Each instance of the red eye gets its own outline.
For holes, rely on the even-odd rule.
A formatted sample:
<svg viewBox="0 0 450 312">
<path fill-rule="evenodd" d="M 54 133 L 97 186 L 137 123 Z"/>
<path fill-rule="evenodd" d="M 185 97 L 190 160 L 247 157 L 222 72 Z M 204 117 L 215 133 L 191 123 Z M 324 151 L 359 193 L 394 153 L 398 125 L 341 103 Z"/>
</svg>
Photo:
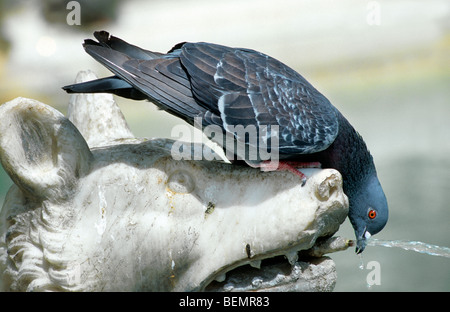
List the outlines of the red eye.
<svg viewBox="0 0 450 312">
<path fill-rule="evenodd" d="M 370 219 L 374 219 L 376 217 L 377 213 L 375 210 L 371 210 L 368 212 L 368 216 Z"/>
</svg>

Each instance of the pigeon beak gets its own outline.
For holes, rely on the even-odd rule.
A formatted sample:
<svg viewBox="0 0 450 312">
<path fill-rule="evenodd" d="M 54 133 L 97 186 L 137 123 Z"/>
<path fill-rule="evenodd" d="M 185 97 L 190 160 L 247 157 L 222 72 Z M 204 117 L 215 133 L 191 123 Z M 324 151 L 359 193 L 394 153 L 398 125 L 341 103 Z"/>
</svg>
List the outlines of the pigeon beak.
<svg viewBox="0 0 450 312">
<path fill-rule="evenodd" d="M 362 236 L 357 238 L 356 250 L 354 251 L 358 254 L 362 253 L 363 252 L 365 248 L 367 243 L 367 238 L 368 240 L 371 236 L 371 235 L 368 231 L 364 231 Z"/>
</svg>

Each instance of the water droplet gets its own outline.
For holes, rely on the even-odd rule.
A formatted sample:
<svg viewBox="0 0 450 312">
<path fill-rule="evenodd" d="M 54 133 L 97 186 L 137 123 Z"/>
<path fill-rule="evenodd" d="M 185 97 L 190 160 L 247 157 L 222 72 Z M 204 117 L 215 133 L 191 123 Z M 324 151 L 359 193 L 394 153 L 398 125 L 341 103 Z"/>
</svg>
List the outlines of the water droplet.
<svg viewBox="0 0 450 312">
<path fill-rule="evenodd" d="M 363 259 L 362 254 L 358 254 L 360 262 L 359 267 L 359 269 L 364 270 L 364 263 Z"/>
</svg>

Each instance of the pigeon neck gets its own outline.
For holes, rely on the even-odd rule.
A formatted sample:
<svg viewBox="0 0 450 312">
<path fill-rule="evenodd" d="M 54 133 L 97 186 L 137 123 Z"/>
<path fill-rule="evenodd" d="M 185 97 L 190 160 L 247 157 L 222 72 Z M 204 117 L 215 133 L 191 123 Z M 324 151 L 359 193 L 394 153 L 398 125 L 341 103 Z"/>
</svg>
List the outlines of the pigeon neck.
<svg viewBox="0 0 450 312">
<path fill-rule="evenodd" d="M 332 154 L 330 158 L 335 162 L 332 167 L 340 171 L 344 178 L 344 190 L 348 196 L 351 196 L 364 182 L 367 178 L 377 173 L 373 162 L 373 158 L 368 150 L 366 145 L 362 138 L 346 119 L 342 114 L 338 113 L 339 117 L 339 133 L 331 149 Z"/>
</svg>

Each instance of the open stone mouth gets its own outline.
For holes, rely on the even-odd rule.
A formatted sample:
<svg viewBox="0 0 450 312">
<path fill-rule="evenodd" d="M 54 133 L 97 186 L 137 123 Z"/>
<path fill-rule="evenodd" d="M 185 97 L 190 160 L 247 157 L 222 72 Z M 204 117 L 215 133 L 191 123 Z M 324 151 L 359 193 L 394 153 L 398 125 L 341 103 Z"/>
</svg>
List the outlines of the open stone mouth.
<svg viewBox="0 0 450 312">
<path fill-rule="evenodd" d="M 203 289 L 206 291 L 223 291 L 227 292 L 232 291 L 332 291 L 334 288 L 336 277 L 335 265 L 332 259 L 322 256 L 325 254 L 347 249 L 349 247 L 354 245 L 354 241 L 338 237 L 324 238 L 318 239 L 314 246 L 308 250 L 290 251 L 283 255 L 265 258 L 258 260 L 250 260 L 237 266 L 230 266 L 228 271 L 226 267 L 218 274 L 212 277 L 212 281 Z"/>
</svg>

